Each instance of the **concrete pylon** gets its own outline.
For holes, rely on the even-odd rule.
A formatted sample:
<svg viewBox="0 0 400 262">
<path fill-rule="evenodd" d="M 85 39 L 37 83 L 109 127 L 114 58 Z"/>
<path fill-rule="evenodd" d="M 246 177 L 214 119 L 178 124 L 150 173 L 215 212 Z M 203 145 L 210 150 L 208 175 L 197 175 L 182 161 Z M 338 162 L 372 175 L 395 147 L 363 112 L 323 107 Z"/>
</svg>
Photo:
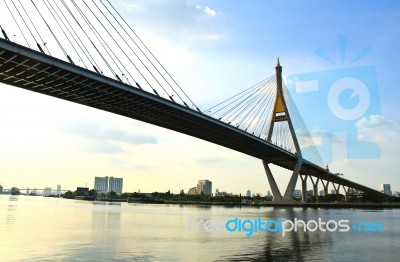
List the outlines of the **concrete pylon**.
<svg viewBox="0 0 400 262">
<path fill-rule="evenodd" d="M 296 151 L 297 161 L 288 185 L 285 192 L 284 196 L 281 195 L 276 185 L 275 180 L 267 164 L 263 159 L 264 167 L 267 166 L 266 171 L 269 182 L 270 182 L 271 190 L 274 191 L 273 187 L 276 187 L 275 192 L 278 197 L 276 199 L 274 196 L 274 201 L 278 201 L 293 202 L 293 194 L 301 168 L 303 159 L 299 144 L 294 130 L 286 103 L 283 93 L 282 82 L 282 69 L 278 57 L 276 68 L 276 78 L 277 94 L 274 107 L 274 111 L 271 116 L 269 131 L 267 137 L 267 142 L 272 142 L 271 139 L 273 134 L 274 126 L 275 122 L 287 122 Z"/>
</svg>

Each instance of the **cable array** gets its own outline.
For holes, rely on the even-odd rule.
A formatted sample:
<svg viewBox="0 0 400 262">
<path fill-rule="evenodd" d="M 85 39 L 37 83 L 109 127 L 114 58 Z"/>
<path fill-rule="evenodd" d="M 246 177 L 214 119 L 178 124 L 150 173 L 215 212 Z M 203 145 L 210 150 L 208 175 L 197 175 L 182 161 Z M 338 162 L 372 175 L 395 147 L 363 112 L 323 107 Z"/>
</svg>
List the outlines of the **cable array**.
<svg viewBox="0 0 400 262">
<path fill-rule="evenodd" d="M 248 132 L 256 136 L 264 138 L 268 125 L 269 120 L 272 113 L 271 109 L 274 105 L 276 93 L 273 92 L 275 80 L 275 76 L 272 76 L 264 80 L 235 95 L 208 109 L 207 111 L 212 117 Z"/>
<path fill-rule="evenodd" d="M 267 140 L 269 131 L 271 127 L 271 121 L 277 95 L 276 76 L 274 75 L 266 79 L 221 102 L 207 110 L 210 116 L 247 132 L 262 139 Z M 323 167 L 323 163 L 321 158 L 293 100 L 285 84 L 283 82 L 283 97 L 288 108 L 289 114 L 300 148 L 303 158 L 313 163 Z M 276 120 L 282 115 L 282 121 L 275 121 L 273 127 L 271 138 L 268 142 L 272 143 L 292 153 L 296 153 L 296 149 L 290 129 L 288 121 L 285 120 L 285 113 L 278 113 Z"/>
<path fill-rule="evenodd" d="M 1 21 L 10 21 L 10 24 L 1 24 L 0 28 L 4 39 L 25 45 L 29 48 L 36 46 L 38 52 L 63 59 L 74 65 L 87 69 L 129 85 L 133 88 L 138 88 L 200 112 L 198 108 L 186 93 L 112 4 L 109 0 L 78 1 L 74 0 L 34 0 L 26 1 L 22 4 L 21 0 L 3 0 L 4 10 L 8 10 L 9 17 Z M 206 110 L 212 117 L 236 127 L 262 139 L 267 139 L 276 100 L 276 77 L 274 75 Z M 285 85 L 283 85 L 283 93 L 301 150 L 303 157 L 313 163 L 322 165 L 322 160 L 304 123 Z M 292 153 L 296 152 L 289 126 L 287 121 L 275 121 L 270 142 Z"/>
<path fill-rule="evenodd" d="M 289 113 L 296 135 L 302 154 L 303 158 L 314 164 L 319 166 L 325 169 L 325 164 L 314 142 L 312 137 L 309 132 L 302 117 L 301 116 L 299 111 L 285 83 L 283 83 L 283 94 Z"/>
<path fill-rule="evenodd" d="M 11 23 L 0 25 L 4 39 L 25 45 L 29 48 L 35 47 L 39 51 L 45 54 L 60 58 L 73 64 L 82 67 L 140 89 L 201 112 L 187 94 L 165 68 L 133 29 L 112 4 L 109 0 L 78 1 L 74 0 L 34 0 L 21 2 L 21 0 L 3 0 L 4 10 L 8 10 L 9 19 L 2 19 Z"/>
</svg>

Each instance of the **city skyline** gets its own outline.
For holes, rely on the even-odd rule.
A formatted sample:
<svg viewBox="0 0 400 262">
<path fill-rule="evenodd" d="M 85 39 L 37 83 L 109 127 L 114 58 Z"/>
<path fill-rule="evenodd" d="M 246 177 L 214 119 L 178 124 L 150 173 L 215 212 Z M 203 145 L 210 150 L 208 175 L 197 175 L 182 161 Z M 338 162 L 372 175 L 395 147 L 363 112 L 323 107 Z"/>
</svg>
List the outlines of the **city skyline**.
<svg viewBox="0 0 400 262">
<path fill-rule="evenodd" d="M 280 56 L 284 75 L 334 69 L 350 65 L 351 57 L 370 44 L 372 52 L 360 60 L 358 65 L 371 64 L 376 66 L 382 116 L 379 120 L 383 124 L 377 129 L 363 129 L 359 136 L 373 141 L 381 147 L 381 157 L 377 159 L 367 159 L 351 160 L 347 158 L 343 138 L 338 136 L 334 142 L 334 162 L 328 166 L 335 172 L 343 173 L 345 177 L 378 190 L 381 183 L 391 184 L 393 191 L 399 190 L 400 186 L 397 176 L 396 158 L 400 139 L 399 130 L 399 118 L 396 113 L 399 92 L 395 83 L 400 63 L 393 57 L 399 42 L 398 33 L 399 29 L 397 9 L 390 4 L 384 6 L 368 1 L 362 7 L 354 3 L 346 3 L 339 7 L 333 4 L 330 9 L 336 12 L 326 12 L 326 6 L 292 3 L 289 7 L 276 1 L 247 3 L 239 2 L 235 7 L 225 1 L 215 2 L 178 1 L 153 5 L 149 3 L 115 3 L 116 7 L 120 10 L 161 61 L 203 111 L 274 73 L 276 57 Z M 231 189 L 234 193 L 243 193 L 249 188 L 254 192 L 266 192 L 270 189 L 260 160 L 190 137 L 134 120 L 0 84 L 0 116 L 2 123 L 0 134 L 1 183 L 7 187 L 16 185 L 23 188 L 29 185 L 39 188 L 39 181 L 46 181 L 50 184 L 61 184 L 68 188 L 91 183 L 92 175 L 123 177 L 128 188 L 139 188 L 143 191 L 176 192 L 189 188 L 192 182 L 205 175 L 214 183 Z M 338 40 L 341 35 L 347 35 L 349 54 L 341 63 Z M 327 62 L 315 55 L 315 51 L 321 46 L 334 58 L 336 65 Z M 289 178 L 289 173 L 278 169 L 276 178 L 280 188 L 284 188 Z M 325 15 L 325 20 L 320 24 L 313 12 Z M 326 101 L 316 101 L 315 109 L 326 105 Z M 373 119 L 365 119 L 358 124 L 368 126 Z M 296 31 L 296 20 L 302 27 L 301 33 Z M 307 20 L 303 20 L 306 10 L 311 10 Z M 363 29 L 370 23 L 374 24 L 366 33 Z M 303 115 L 305 122 L 314 116 Z M 312 131 L 320 126 L 307 126 Z M 351 18 L 352 27 L 346 26 Z M 354 14 L 355 9 L 362 11 Z"/>
</svg>

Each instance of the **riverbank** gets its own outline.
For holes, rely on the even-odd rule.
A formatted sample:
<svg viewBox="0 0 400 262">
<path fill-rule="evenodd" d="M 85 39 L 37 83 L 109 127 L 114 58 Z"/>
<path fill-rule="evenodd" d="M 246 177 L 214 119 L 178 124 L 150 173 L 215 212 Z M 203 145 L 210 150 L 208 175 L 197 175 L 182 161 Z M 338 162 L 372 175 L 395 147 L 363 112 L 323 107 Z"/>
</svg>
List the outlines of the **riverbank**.
<svg viewBox="0 0 400 262">
<path fill-rule="evenodd" d="M 219 202 L 215 202 L 193 201 L 170 201 L 166 200 L 163 204 L 169 204 L 192 205 L 208 205 L 231 206 L 240 206 L 263 207 L 303 207 L 326 208 L 400 208 L 400 203 L 276 203 L 271 201 L 270 203 L 241 203 Z"/>
</svg>

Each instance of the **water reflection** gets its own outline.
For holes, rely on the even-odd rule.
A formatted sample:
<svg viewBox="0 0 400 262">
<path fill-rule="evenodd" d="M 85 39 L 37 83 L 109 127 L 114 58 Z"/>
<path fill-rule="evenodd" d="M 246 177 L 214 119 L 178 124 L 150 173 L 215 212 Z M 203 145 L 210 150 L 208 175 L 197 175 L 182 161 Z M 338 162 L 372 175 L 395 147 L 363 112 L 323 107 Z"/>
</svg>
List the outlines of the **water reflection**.
<svg viewBox="0 0 400 262">
<path fill-rule="evenodd" d="M 347 209 L 289 208 L 265 207 L 261 208 L 245 207 L 228 207 L 191 205 L 119 204 L 97 203 L 62 199 L 19 197 L 0 196 L 0 235 L 8 237 L 0 239 L 0 249 L 5 249 L 1 261 L 52 261 L 56 260 L 69 261 L 235 261 L 292 261 L 329 260 L 344 261 L 367 260 L 397 260 L 399 256 L 400 236 L 399 211 L 385 210 L 381 212 Z M 292 221 L 296 218 L 306 221 L 322 219 L 322 221 L 346 219 L 353 221 L 381 221 L 384 225 L 385 232 L 381 234 L 358 232 L 341 233 L 337 232 L 304 232 L 299 228 L 299 232 L 289 232 L 283 237 L 281 233 L 257 232 L 246 238 L 246 232 L 238 232 L 197 230 L 191 230 L 188 220 L 192 216 L 203 221 L 216 220 L 225 221 L 236 218 L 253 220 L 259 217 L 264 221 L 269 220 L 287 219 Z"/>
<path fill-rule="evenodd" d="M 18 196 L 11 195 L 13 196 L 9 196 L 8 201 L 8 205 L 7 212 L 4 213 L 8 214 L 6 216 L 5 222 L 6 220 L 5 229 L 8 230 L 12 230 L 16 222 L 16 216 L 17 212 L 16 211 L 17 207 L 17 203 L 14 202 L 18 201 Z"/>
<path fill-rule="evenodd" d="M 216 261 L 246 261 L 250 260 L 265 261 L 301 261 L 320 260 L 322 256 L 320 250 L 332 244 L 332 237 L 328 234 L 324 235 L 319 232 L 304 232 L 301 227 L 298 232 L 289 232 L 284 236 L 279 232 L 275 233 L 271 232 L 258 232 L 242 243 L 248 243 L 244 248 L 233 254 L 226 255 L 221 259 Z M 281 218 L 293 221 L 295 218 L 307 221 L 315 218 L 313 210 L 309 210 L 297 208 L 271 208 L 259 214 L 263 221 L 269 220 L 273 220 L 277 221 Z M 251 218 L 255 219 L 258 217 L 254 216 Z M 251 219 L 249 216 L 245 219 Z M 255 239 L 250 239 L 254 237 Z"/>
</svg>

